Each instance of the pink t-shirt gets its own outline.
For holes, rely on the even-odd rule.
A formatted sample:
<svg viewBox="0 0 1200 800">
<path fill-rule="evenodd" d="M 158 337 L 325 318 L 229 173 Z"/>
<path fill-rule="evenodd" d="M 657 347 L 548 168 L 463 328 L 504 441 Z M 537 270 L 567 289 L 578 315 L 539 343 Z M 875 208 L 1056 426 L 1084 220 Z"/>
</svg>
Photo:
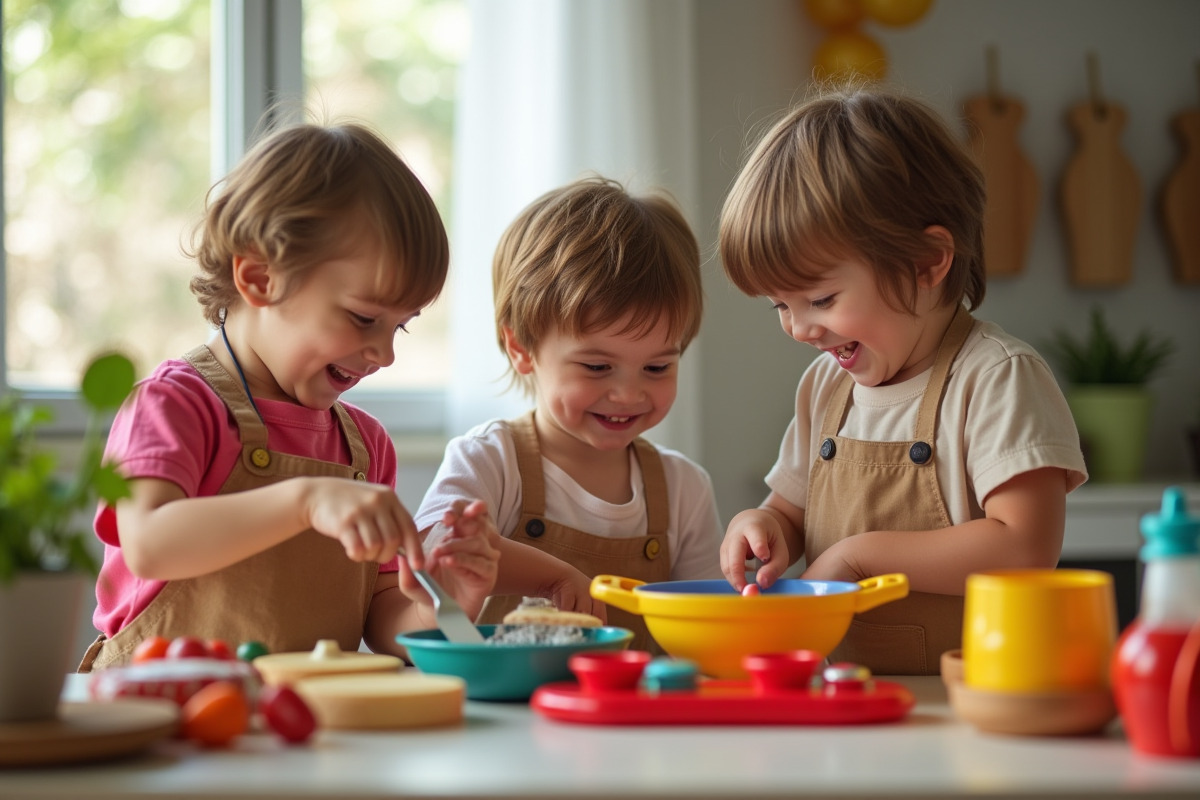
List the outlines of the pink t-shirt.
<svg viewBox="0 0 1200 800">
<path fill-rule="evenodd" d="M 241 454 L 241 445 L 236 427 L 226 405 L 187 361 L 167 360 L 146 378 L 115 418 L 106 446 L 106 459 L 117 461 L 127 478 L 157 478 L 177 484 L 188 498 L 217 495 Z M 95 532 L 106 547 L 96 589 L 97 605 L 93 618 L 96 629 L 111 637 L 145 609 L 166 583 L 134 577 L 124 561 L 114 508 L 102 504 L 95 515 Z M 333 410 L 315 410 L 287 402 L 255 399 L 268 429 L 268 445 L 274 451 L 349 465 L 350 451 Z M 344 404 L 360 431 L 369 454 L 368 481 L 394 487 L 397 473 L 396 455 L 390 437 L 379 422 L 359 408 Z M 395 559 L 379 567 L 382 572 L 395 571 L 398 567 Z"/>
</svg>

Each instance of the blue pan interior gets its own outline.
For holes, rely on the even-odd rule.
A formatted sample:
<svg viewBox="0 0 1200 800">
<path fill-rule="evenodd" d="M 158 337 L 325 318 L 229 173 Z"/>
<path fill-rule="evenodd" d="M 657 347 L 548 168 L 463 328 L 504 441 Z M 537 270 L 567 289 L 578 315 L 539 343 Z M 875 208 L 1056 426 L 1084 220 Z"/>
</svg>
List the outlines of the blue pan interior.
<svg viewBox="0 0 1200 800">
<path fill-rule="evenodd" d="M 798 579 L 782 579 L 775 582 L 770 588 L 761 590 L 761 596 L 781 595 L 798 596 L 818 596 L 839 594 L 858 591 L 862 588 L 857 583 L 840 581 L 825 581 Z M 649 592 L 686 595 L 735 595 L 739 594 L 726 580 L 693 580 L 653 583 L 635 587 L 634 592 Z"/>
</svg>

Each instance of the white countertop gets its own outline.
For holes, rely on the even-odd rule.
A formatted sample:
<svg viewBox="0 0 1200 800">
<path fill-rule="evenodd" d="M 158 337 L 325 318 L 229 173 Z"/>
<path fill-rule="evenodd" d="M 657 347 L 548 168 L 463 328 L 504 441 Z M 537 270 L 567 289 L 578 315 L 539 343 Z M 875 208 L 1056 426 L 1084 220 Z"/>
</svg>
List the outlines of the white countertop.
<svg viewBox="0 0 1200 800">
<path fill-rule="evenodd" d="M 1135 755 L 1115 722 L 1104 736 L 1060 738 L 1011 737 L 981 733 L 953 716 L 938 678 L 898 679 L 915 690 L 919 703 L 905 721 L 890 725 L 832 726 L 597 726 L 560 723 L 545 719 L 523 704 L 467 703 L 465 723 L 447 728 L 403 732 L 355 733 L 323 731 L 307 746 L 287 747 L 269 734 L 248 734 L 228 750 L 202 750 L 179 740 L 163 740 L 144 756 L 110 763 L 41 769 L 0 770 L 0 799 L 101 798 L 410 798 L 727 798 L 809 797 L 844 798 L 1003 798 L 1200 797 L 1200 760 L 1159 759 Z"/>
</svg>

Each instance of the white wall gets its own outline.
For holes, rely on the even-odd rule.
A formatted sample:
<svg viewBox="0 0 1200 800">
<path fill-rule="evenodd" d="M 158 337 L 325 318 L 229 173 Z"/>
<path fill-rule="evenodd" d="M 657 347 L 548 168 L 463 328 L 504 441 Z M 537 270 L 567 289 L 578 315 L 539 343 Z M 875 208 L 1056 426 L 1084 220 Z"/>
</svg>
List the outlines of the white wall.
<svg viewBox="0 0 1200 800">
<path fill-rule="evenodd" d="M 1001 89 L 1026 105 L 1021 143 L 1040 177 L 1042 201 L 1025 273 L 989 282 L 986 301 L 976 313 L 1036 345 L 1057 327 L 1083 332 L 1091 306 L 1099 302 L 1118 333 L 1128 337 L 1145 326 L 1173 337 L 1180 348 L 1166 372 L 1152 384 L 1158 398 L 1147 468 L 1148 478 L 1181 479 L 1191 473 L 1182 435 L 1186 424 L 1200 424 L 1200 288 L 1173 283 L 1166 240 L 1155 210 L 1162 184 L 1183 153 L 1168 125 L 1173 114 L 1200 106 L 1200 4 L 1191 0 L 937 0 L 923 19 L 903 29 L 864 26 L 888 51 L 891 81 L 919 94 L 952 119 L 960 121 L 962 100 L 985 91 L 985 47 L 998 46 Z M 760 480 L 774 460 L 780 438 L 792 413 L 792 399 L 798 375 L 816 353 L 786 338 L 765 300 L 746 299 L 729 286 L 714 255 L 705 266 L 708 303 L 701 341 L 701 459 L 712 474 L 724 518 L 760 501 L 766 490 Z M 698 135 L 701 161 L 701 220 L 696 220 L 703 246 L 713 251 L 720 205 L 748 144 L 767 120 L 806 93 L 812 53 L 825 33 L 808 19 L 799 0 L 697 0 Z M 1057 203 L 1058 181 L 1075 145 L 1064 118 L 1067 108 L 1087 98 L 1085 54 L 1098 54 L 1103 92 L 1130 114 L 1123 144 L 1140 177 L 1145 197 L 1136 246 L 1134 279 L 1123 288 L 1077 289 L 1068 282 L 1068 251 Z"/>
</svg>

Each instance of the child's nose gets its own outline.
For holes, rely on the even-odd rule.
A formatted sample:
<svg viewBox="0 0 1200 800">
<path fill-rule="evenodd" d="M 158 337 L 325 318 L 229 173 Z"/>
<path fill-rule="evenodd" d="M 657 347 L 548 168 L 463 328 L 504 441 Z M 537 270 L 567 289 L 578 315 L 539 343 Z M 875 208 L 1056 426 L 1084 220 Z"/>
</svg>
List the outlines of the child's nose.
<svg viewBox="0 0 1200 800">
<path fill-rule="evenodd" d="M 792 315 L 790 329 L 787 331 L 794 340 L 801 343 L 811 343 L 820 339 L 825 330 L 818 324 L 808 321 L 802 315 Z"/>
<path fill-rule="evenodd" d="M 371 362 L 383 367 L 391 366 L 395 359 L 395 336 L 385 333 L 372 338 L 366 349 L 366 358 Z"/>
<path fill-rule="evenodd" d="M 644 394 L 640 381 L 634 380 L 621 380 L 613 383 L 609 391 L 610 399 L 616 402 L 626 403 L 635 402 L 642 398 Z"/>
</svg>

